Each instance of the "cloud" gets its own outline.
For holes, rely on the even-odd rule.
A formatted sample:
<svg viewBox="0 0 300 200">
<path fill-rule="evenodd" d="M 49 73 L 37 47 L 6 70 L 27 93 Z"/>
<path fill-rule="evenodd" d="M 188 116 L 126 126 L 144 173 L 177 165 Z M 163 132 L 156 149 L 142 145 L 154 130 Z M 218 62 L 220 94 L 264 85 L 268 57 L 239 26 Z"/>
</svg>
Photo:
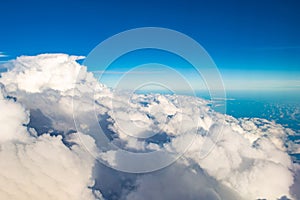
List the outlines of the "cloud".
<svg viewBox="0 0 300 200">
<path fill-rule="evenodd" d="M 231 189 L 231 193 L 235 192 L 241 195 L 243 199 L 255 199 L 260 198 L 275 199 L 283 196 L 287 196 L 291 197 L 290 191 L 290 187 L 293 183 L 293 174 L 291 171 L 293 165 L 285 147 L 287 134 L 292 134 L 292 131 L 286 130 L 281 126 L 267 120 L 255 119 L 235 119 L 231 117 L 226 117 L 223 129 L 223 137 L 216 145 L 207 157 L 201 157 L 201 148 L 209 135 L 214 135 L 214 128 L 218 122 L 218 118 L 220 114 L 213 116 L 204 112 L 206 107 L 202 104 L 201 109 L 197 112 L 197 108 L 200 104 L 193 101 L 197 100 L 190 97 L 183 97 L 188 105 L 195 103 L 195 107 L 190 107 L 190 112 L 187 107 L 182 109 L 181 112 L 189 115 L 185 116 L 176 112 L 170 120 L 167 116 L 171 114 L 163 110 L 168 108 L 163 104 L 153 112 L 151 114 L 153 119 L 160 119 L 152 123 L 162 128 L 168 135 L 173 137 L 170 142 L 165 143 L 163 147 L 172 152 L 176 151 L 180 152 L 184 150 L 186 144 L 193 140 L 193 144 L 188 149 L 183 158 L 187 159 L 183 165 L 187 170 L 191 170 L 191 167 L 194 163 L 206 172 L 220 184 Z M 112 167 L 124 167 L 129 164 L 134 165 L 150 164 L 143 163 L 133 160 L 124 159 L 119 150 L 115 151 L 106 152 L 102 158 L 108 162 Z M 133 138 L 124 136 L 123 130 L 115 123 L 112 130 L 117 133 L 121 139 L 127 141 L 124 148 L 132 149 L 133 148 L 138 151 L 143 151 L 149 147 L 149 145 Z M 196 123 L 193 119 L 196 119 L 198 115 L 203 115 L 204 120 L 200 122 L 202 129 L 204 137 L 193 131 Z M 153 183 L 145 183 L 143 181 L 138 185 L 140 196 L 145 193 L 149 185 L 156 185 Z M 158 194 L 162 196 L 167 195 L 166 199 L 172 199 L 177 193 L 168 194 L 167 188 Z M 192 195 L 191 200 L 201 196 L 201 192 L 197 189 L 198 193 L 182 194 L 187 196 Z M 148 109 L 151 110 L 156 105 L 148 99 Z M 124 124 L 129 124 L 133 125 L 132 120 L 127 118 Z M 157 196 L 149 192 L 149 200 Z M 176 180 L 171 179 L 169 183 L 162 183 L 168 185 Z M 161 176 L 152 179 L 164 180 Z M 138 199 L 134 193 L 130 197 Z M 131 133 L 137 131 L 130 127 Z M 172 105 L 171 100 L 165 105 Z M 204 182 L 199 178 L 199 184 Z M 224 193 L 217 194 L 221 197 Z M 181 190 L 184 186 L 178 186 Z M 131 107 L 136 109 L 136 105 Z M 161 113 L 166 113 L 164 117 Z M 272 176 L 272 174 L 277 174 L 277 176 Z M 267 179 L 266 176 L 273 177 Z M 183 121 L 183 125 L 179 123 Z"/>
<path fill-rule="evenodd" d="M 84 151 L 76 146 L 75 146 L 70 149 L 64 145 L 60 136 L 56 137 L 52 137 L 48 135 L 44 135 L 28 143 L 8 143 L 1 144 L 0 158 L 3 162 L 0 163 L 0 187 L 1 185 L 0 195 L 1 199 L 25 200 L 38 199 L 75 199 L 95 199 L 94 196 L 88 186 L 92 186 L 91 173 L 93 165 L 93 159 Z"/>
<path fill-rule="evenodd" d="M 22 56 L 11 62 L 11 70 L 1 75 L 0 82 L 4 85 L 0 104 L 1 114 L 0 158 L 8 161 L 0 164 L 0 197 L 7 199 L 38 199 L 42 196 L 51 199 L 93 199 L 97 198 L 118 199 L 250 199 L 277 199 L 283 197 L 296 198 L 294 190 L 289 189 L 296 184 L 294 178 L 298 166 L 293 163 L 287 152 L 298 147 L 288 140 L 288 135 L 294 135 L 293 131 L 268 120 L 255 118 L 244 118 L 238 119 L 215 112 L 208 106 L 209 102 L 199 98 L 187 96 L 150 94 L 146 95 L 130 94 L 115 91 L 97 82 L 93 75 L 86 71 L 86 67 L 80 65 L 75 61 L 80 57 L 63 54 L 44 54 L 36 56 Z M 158 156 L 153 160 L 146 160 L 148 152 L 162 151 L 177 155 L 186 150 L 184 155 L 170 166 L 160 169 L 158 164 L 165 164 L 164 160 Z M 108 168 L 94 160 L 95 155 L 101 162 L 115 169 L 145 168 L 158 165 L 158 172 L 136 174 L 121 172 Z M 145 155 L 143 159 L 149 162 L 142 162 L 124 157 L 124 151 L 134 154 L 141 153 Z M 104 138 L 99 133 L 99 124 L 108 140 L 116 147 L 106 146 Z"/>
<path fill-rule="evenodd" d="M 183 199 L 192 200 L 196 199 L 203 200 L 238 199 L 240 199 L 239 195 L 235 193 L 226 187 L 219 183 L 211 177 L 206 174 L 203 170 L 196 165 L 190 165 L 187 169 L 187 165 L 177 163 L 169 167 L 160 171 L 149 174 L 139 177 L 136 182 L 137 186 L 137 189 L 130 192 L 126 198 L 128 200 L 151 199 Z"/>
<path fill-rule="evenodd" d="M 38 136 L 35 130 L 27 126 L 30 117 L 28 111 L 19 103 L 15 99 L 8 96 L 2 85 L 0 95 L 0 108 L 2 112 L 0 114 L 0 158 L 2 161 L 0 164 L 0 198 L 16 200 L 49 199 L 97 199 L 89 187 L 93 185 L 92 172 L 94 164 L 94 158 L 82 148 L 75 144 L 79 143 L 74 134 L 69 135 L 65 142 L 74 144 L 68 147 L 63 142 L 62 136 L 51 136 L 46 133 L 42 135 Z M 88 140 L 92 145 L 93 141 L 89 136 L 81 135 L 81 139 Z"/>
<path fill-rule="evenodd" d="M 0 52 L 0 58 L 8 57 L 9 56 L 4 53 L 5 52 Z"/>
<path fill-rule="evenodd" d="M 19 138 L 25 139 L 28 134 L 26 129 L 27 128 L 21 125 L 29 122 L 28 112 L 19 104 L 15 103 L 13 99 L 9 100 L 6 99 L 4 95 L 6 95 L 5 92 L 4 87 L 5 86 L 1 85 L 0 98 L 0 107 L 3 114 L 1 116 L 0 114 L 1 132 L 0 142 L 5 142 L 7 141 L 21 139 Z"/>
<path fill-rule="evenodd" d="M 109 70 L 111 71 L 94 71 L 92 72 L 96 77 L 103 74 L 116 75 L 131 74 L 138 74 L 136 75 L 143 74 L 159 74 L 163 72 L 161 70 L 147 71 L 115 71 Z"/>
<path fill-rule="evenodd" d="M 11 85 L 7 85 L 7 89 L 10 90 L 10 87 L 16 87 L 27 92 L 33 93 L 36 92 L 41 92 L 49 88 L 61 91 L 65 91 L 69 89 L 74 88 L 74 77 L 76 77 L 79 72 L 81 68 L 79 64 L 75 61 L 82 58 L 78 56 L 70 56 L 63 54 L 43 54 L 38 56 L 22 56 L 11 62 L 10 65 L 14 65 L 13 66 L 10 73 L 6 73 L 2 74 L 2 82 Z"/>
</svg>

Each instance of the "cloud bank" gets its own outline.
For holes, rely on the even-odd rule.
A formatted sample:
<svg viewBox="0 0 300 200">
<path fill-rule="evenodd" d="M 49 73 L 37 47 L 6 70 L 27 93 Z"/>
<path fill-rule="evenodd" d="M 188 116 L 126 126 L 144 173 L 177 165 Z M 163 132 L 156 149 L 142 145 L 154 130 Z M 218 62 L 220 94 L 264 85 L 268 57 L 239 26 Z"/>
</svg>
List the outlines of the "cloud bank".
<svg viewBox="0 0 300 200">
<path fill-rule="evenodd" d="M 297 181 L 299 166 L 292 162 L 288 153 L 298 149 L 297 145 L 287 140 L 294 132 L 275 123 L 263 119 L 253 118 L 238 119 L 215 112 L 208 106 L 208 102 L 199 98 L 187 96 L 151 94 L 144 95 L 117 93 L 98 82 L 86 69 L 75 61 L 81 57 L 62 54 L 43 54 L 36 56 L 22 56 L 9 63 L 10 71 L 1 74 L 0 117 L 1 124 L 0 133 L 0 158 L 6 162 L 0 162 L 0 199 L 206 199 L 279 199 L 285 197 L 292 199 L 300 198 L 294 188 L 299 185 Z M 147 153 L 161 150 L 174 154 L 186 151 L 184 155 L 170 166 L 151 173 L 135 174 L 117 171 L 108 167 L 117 169 L 127 166 L 138 166 L 150 164 L 126 159 L 120 155 L 123 150 L 134 153 Z M 99 124 L 111 143 L 118 147 L 103 150 L 103 140 L 97 131 Z M 75 124 L 73 119 L 74 109 L 80 122 Z"/>
</svg>

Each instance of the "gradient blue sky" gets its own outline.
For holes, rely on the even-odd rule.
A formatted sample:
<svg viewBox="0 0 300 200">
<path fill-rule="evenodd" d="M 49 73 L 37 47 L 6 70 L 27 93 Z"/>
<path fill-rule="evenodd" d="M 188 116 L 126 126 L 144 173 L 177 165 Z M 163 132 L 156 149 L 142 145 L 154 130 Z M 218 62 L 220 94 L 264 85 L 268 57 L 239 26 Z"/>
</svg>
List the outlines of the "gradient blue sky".
<svg viewBox="0 0 300 200">
<path fill-rule="evenodd" d="M 87 55 L 97 44 L 116 33 L 133 28 L 150 26 L 170 28 L 184 33 L 198 41 L 209 53 L 219 68 L 224 78 L 225 86 L 229 89 L 300 89 L 300 1 L 282 0 L 246 0 L 224 1 L 158 0 L 147 1 L 95 0 L 35 1 L 31 0 L 25 1 L 10 0 L 0 2 L 0 9 L 1 24 L 0 29 L 0 63 L 21 55 L 33 55 L 41 53 L 65 53 L 79 55 Z"/>
</svg>

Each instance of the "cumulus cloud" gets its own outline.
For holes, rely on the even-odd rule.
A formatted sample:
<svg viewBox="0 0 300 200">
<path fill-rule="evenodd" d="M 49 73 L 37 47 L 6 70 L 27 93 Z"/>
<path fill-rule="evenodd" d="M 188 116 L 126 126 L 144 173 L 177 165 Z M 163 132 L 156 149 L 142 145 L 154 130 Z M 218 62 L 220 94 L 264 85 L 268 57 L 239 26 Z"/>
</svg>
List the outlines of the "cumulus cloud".
<svg viewBox="0 0 300 200">
<path fill-rule="evenodd" d="M 91 174 L 93 163 L 93 159 L 85 152 L 76 146 L 72 147 L 71 150 L 63 144 L 61 136 L 53 137 L 48 135 L 44 135 L 31 142 L 27 143 L 7 143 L 1 144 L 0 158 L 3 162 L 0 163 L 0 187 L 1 185 L 0 195 L 1 199 L 27 200 L 36 199 L 80 199 L 95 199 L 91 190 L 87 187 L 92 185 Z"/>
<path fill-rule="evenodd" d="M 242 199 L 255 199 L 259 198 L 274 199 L 284 196 L 292 197 L 290 193 L 290 186 L 293 185 L 293 165 L 290 157 L 286 152 L 287 138 L 287 134 L 292 134 L 292 130 L 287 130 L 277 124 L 261 119 L 237 119 L 227 116 L 223 119 L 224 115 L 215 113 L 205 106 L 203 101 L 192 97 L 177 97 L 183 102 L 180 108 L 176 109 L 168 109 L 173 107 L 174 96 L 161 98 L 163 103 L 160 105 L 158 98 L 149 95 L 147 101 L 146 109 L 142 103 L 138 109 L 136 104 L 131 105 L 132 110 L 140 110 L 140 114 L 147 116 L 151 114 L 152 121 L 150 124 L 158 126 L 151 130 L 158 130 L 158 134 L 162 131 L 171 137 L 170 142 L 165 142 L 161 148 L 174 152 L 174 150 L 180 152 L 184 151 L 188 143 L 193 141 L 183 156 L 185 168 L 190 169 L 191 164 L 195 163 L 218 182 L 240 195 Z M 122 139 L 127 141 L 126 147 L 129 149 L 143 150 L 149 148 L 149 143 L 130 137 L 123 137 L 123 131 L 114 120 L 111 129 L 118 134 Z M 132 162 L 135 165 L 141 165 L 146 163 L 133 162 L 135 160 L 127 160 L 120 156 L 120 150 L 113 150 L 106 153 L 103 157 L 109 164 L 115 167 L 122 166 Z M 216 126 L 223 126 L 222 137 L 216 144 L 216 145 L 206 157 L 201 157 L 201 149 L 207 141 L 215 142 L 214 133 L 219 130 Z M 143 181 L 139 184 L 141 195 L 144 193 L 149 184 Z M 132 120 L 130 116 L 126 119 L 123 116 L 122 120 L 126 120 L 125 124 L 133 124 Z M 198 193 L 192 195 L 191 199 L 199 198 L 202 194 L 198 189 Z M 149 192 L 149 200 L 157 196 Z M 197 127 L 197 120 L 200 126 L 200 133 L 196 131 Z M 175 181 L 171 179 L 166 181 L 172 183 Z M 200 177 L 198 184 L 203 184 Z M 165 197 L 172 200 L 172 195 Z M 178 188 L 192 189 L 189 187 L 185 188 L 181 186 Z M 131 133 L 136 130 L 131 127 Z M 152 178 L 160 180 L 159 176 Z M 220 196 L 225 194 L 215 192 Z M 148 178 L 142 178 L 142 180 L 148 180 Z M 159 195 L 164 196 L 163 191 Z M 129 194 L 134 198 L 135 194 Z M 123 109 L 118 108 L 116 112 Z M 164 104 L 164 100 L 169 102 Z M 145 102 L 145 96 L 142 101 Z M 171 114 L 168 110 L 172 110 Z"/>
<path fill-rule="evenodd" d="M 80 65 L 73 61 L 83 58 L 79 56 L 70 56 L 63 54 L 56 55 L 48 54 L 45 54 L 37 56 L 22 56 L 8 64 L 13 65 L 11 73 L 6 73 L 2 74 L 2 81 L 8 84 L 6 87 L 9 91 L 16 87 L 21 90 L 28 92 L 40 92 L 48 88 L 61 91 L 65 91 L 74 87 L 74 78 L 78 73 L 80 69 Z"/>
<path fill-rule="evenodd" d="M 4 85 L 0 102 L 1 116 L 0 158 L 8 161 L 0 164 L 0 197 L 8 199 L 38 199 L 43 195 L 44 199 L 90 199 L 99 198 L 114 199 L 182 199 L 277 199 L 285 196 L 292 199 L 298 196 L 292 188 L 298 185 L 296 173 L 298 166 L 292 162 L 288 153 L 298 147 L 287 139 L 294 132 L 275 123 L 263 119 L 253 118 L 236 119 L 213 111 L 206 100 L 188 96 L 152 94 L 146 95 L 130 94 L 114 91 L 101 84 L 82 66 L 75 61 L 81 57 L 62 54 L 43 54 L 36 56 L 22 56 L 9 63 L 11 69 L 2 75 L 0 82 Z M 138 162 L 137 160 L 124 158 L 122 151 L 145 154 L 157 151 L 162 151 L 175 155 L 185 152 L 182 157 L 170 166 L 155 172 L 144 174 L 134 174 L 115 171 L 95 161 L 94 156 L 110 167 L 119 169 L 123 167 L 155 165 L 163 162 L 162 158 L 156 158 L 155 162 Z M 113 147 L 106 146 L 102 136 L 98 133 L 99 125 Z M 77 119 L 74 125 L 74 110 Z"/>
<path fill-rule="evenodd" d="M 189 200 L 198 199 L 212 200 L 227 199 L 240 199 L 240 197 L 229 189 L 220 184 L 212 178 L 203 172 L 200 168 L 195 165 L 191 165 L 188 169 L 185 165 L 176 163 L 178 164 L 173 165 L 168 168 L 154 173 L 139 177 L 136 182 L 137 186 L 136 190 L 130 192 L 126 198 L 128 200 L 151 199 L 191 199 Z"/>
<path fill-rule="evenodd" d="M 6 92 L 5 91 L 3 85 L 0 85 L 1 86 L 0 95 L 0 106 L 2 113 L 0 116 L 1 132 L 0 142 L 4 142 L 12 140 L 25 139 L 28 134 L 26 129 L 27 128 L 21 125 L 29 122 L 28 112 L 19 104 L 15 103 L 13 99 L 7 100 L 4 96 Z"/>
<path fill-rule="evenodd" d="M 11 96 L 8 95 L 1 84 L 0 99 L 0 107 L 1 111 L 0 118 L 1 125 L 0 130 L 0 199 L 22 200 L 43 199 L 97 199 L 89 187 L 93 185 L 92 172 L 94 164 L 94 158 L 87 152 L 78 145 L 79 141 L 74 134 L 70 134 L 66 140 L 71 145 L 67 146 L 63 143 L 62 136 L 51 136 L 46 133 L 38 137 L 35 129 L 28 127 L 29 118 L 29 112 Z M 88 141 L 93 146 L 93 140 L 88 136 L 82 135 L 81 138 Z"/>
</svg>

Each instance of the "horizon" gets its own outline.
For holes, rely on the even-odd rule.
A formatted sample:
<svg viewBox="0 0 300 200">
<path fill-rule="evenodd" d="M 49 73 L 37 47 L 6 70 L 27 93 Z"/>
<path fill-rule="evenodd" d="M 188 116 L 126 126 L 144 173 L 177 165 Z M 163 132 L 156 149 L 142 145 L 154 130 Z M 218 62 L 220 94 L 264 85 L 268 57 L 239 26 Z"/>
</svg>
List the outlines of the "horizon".
<svg viewBox="0 0 300 200">
<path fill-rule="evenodd" d="M 2 9 L 0 16 L 4 20 L 0 29 L 2 33 L 0 40 L 0 65 L 21 55 L 36 55 L 44 53 L 66 53 L 70 55 L 88 56 L 97 44 L 120 32 L 139 27 L 166 27 L 183 33 L 200 43 L 216 64 L 224 80 L 225 88 L 236 90 L 242 89 L 247 90 L 261 89 L 280 90 L 284 89 L 289 90 L 294 88 L 300 91 L 300 31 L 300 15 L 298 11 L 300 1 L 290 1 L 286 3 L 280 0 L 270 1 L 241 1 L 233 0 L 224 2 L 215 0 L 210 2 L 194 1 L 153 1 L 149 3 L 134 1 L 125 2 L 121 1 L 108 1 L 102 2 L 92 1 L 84 2 L 80 0 L 76 1 L 63 1 L 41 2 L 34 0 L 30 0 L 31 4 L 14 0 L 1 3 Z M 125 66 L 132 67 L 149 61 L 156 62 L 163 61 L 171 67 L 178 70 L 190 70 L 187 64 L 182 59 L 168 53 L 146 52 L 141 51 L 119 57 L 121 65 L 116 68 L 121 69 Z M 12 8 L 18 10 L 18 16 L 11 13 Z M 88 66 L 89 71 L 97 70 L 92 66 Z M 17 1 L 18 6 L 14 7 Z M 153 56 L 152 60 L 149 56 Z"/>
</svg>

